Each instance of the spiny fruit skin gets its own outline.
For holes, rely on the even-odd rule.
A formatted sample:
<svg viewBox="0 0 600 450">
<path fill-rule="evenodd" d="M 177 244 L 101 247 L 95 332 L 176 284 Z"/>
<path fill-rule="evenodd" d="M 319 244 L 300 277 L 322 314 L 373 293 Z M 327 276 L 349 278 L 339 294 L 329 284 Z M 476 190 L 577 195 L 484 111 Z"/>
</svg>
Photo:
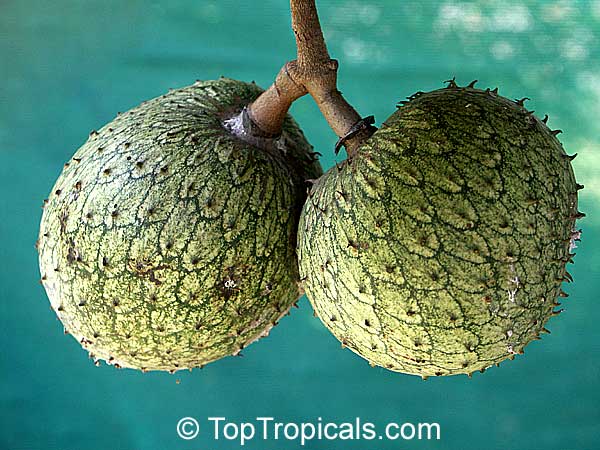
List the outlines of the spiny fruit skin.
<svg viewBox="0 0 600 450">
<path fill-rule="evenodd" d="M 577 211 L 577 186 L 568 156 L 551 130 L 518 102 L 499 97 L 495 91 L 460 88 L 453 83 L 447 88 L 416 95 L 398 109 L 350 159 L 328 171 L 313 187 L 300 218 L 298 248 L 300 271 L 307 294 L 319 318 L 342 343 L 375 365 L 395 371 L 424 376 L 472 373 L 522 353 L 525 345 L 545 331 L 544 324 L 555 312 L 562 281 L 571 277 L 565 270 L 574 241 L 580 236 L 574 228 Z"/>
<path fill-rule="evenodd" d="M 95 360 L 104 359 L 115 366 L 152 370 L 174 370 L 197 367 L 227 355 L 237 354 L 242 348 L 268 332 L 300 296 L 295 250 L 297 223 L 306 194 L 305 179 L 318 177 L 322 171 L 301 131 L 290 117 L 286 118 L 282 136 L 276 143 L 278 147 L 260 149 L 237 139 L 223 128 L 223 122 L 257 97 L 261 91 L 256 85 L 223 78 L 216 81 L 199 82 L 149 101 L 121 115 L 97 132 L 77 151 L 56 182 L 43 213 L 38 244 L 42 281 L 53 307 L 68 332 L 76 338 Z"/>
</svg>

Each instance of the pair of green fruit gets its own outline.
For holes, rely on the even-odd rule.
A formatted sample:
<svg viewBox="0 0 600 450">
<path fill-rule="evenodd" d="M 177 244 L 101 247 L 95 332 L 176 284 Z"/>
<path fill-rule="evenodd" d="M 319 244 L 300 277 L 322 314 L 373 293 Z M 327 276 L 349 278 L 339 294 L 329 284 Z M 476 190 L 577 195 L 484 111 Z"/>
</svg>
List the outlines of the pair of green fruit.
<svg viewBox="0 0 600 450">
<path fill-rule="evenodd" d="M 225 78 L 179 89 L 129 110 L 92 135 L 65 166 L 44 208 L 38 244 L 43 285 L 60 320 L 96 361 L 105 360 L 116 367 L 172 371 L 196 367 L 238 352 L 270 330 L 306 290 L 315 312 L 342 343 L 377 366 L 422 376 L 467 373 L 486 368 L 523 351 L 524 346 L 544 331 L 544 323 L 554 314 L 563 281 L 571 279 L 565 268 L 577 238 L 577 186 L 569 160 L 554 134 L 518 101 L 505 100 L 494 91 L 455 86 L 410 97 L 352 156 L 323 175 L 315 154 L 292 118 L 286 118 L 281 136 L 252 145 L 239 138 L 238 113 L 262 92 L 257 86 Z M 306 180 L 315 180 L 307 192 Z"/>
</svg>

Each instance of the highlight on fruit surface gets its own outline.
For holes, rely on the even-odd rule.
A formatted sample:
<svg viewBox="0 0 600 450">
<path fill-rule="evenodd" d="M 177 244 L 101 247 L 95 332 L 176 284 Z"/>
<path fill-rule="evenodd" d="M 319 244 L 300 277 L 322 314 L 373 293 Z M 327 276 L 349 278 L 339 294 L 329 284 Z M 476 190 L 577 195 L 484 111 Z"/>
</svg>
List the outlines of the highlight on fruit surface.
<svg viewBox="0 0 600 450">
<path fill-rule="evenodd" d="M 560 285 L 573 279 L 566 269 L 580 235 L 575 222 L 584 215 L 577 210 L 577 191 L 583 187 L 576 183 L 571 164 L 573 157 L 566 154 L 556 137 L 558 130 L 553 130 L 524 107 L 524 99 L 513 101 L 499 96 L 496 90 L 478 90 L 473 84 L 461 88 L 451 79 L 446 88 L 426 93 L 415 93 L 361 146 L 342 163 L 332 168 L 313 185 L 303 210 L 299 227 L 298 250 L 300 272 L 307 294 L 318 316 L 339 341 L 374 365 L 419 376 L 465 374 L 480 371 L 522 352 L 525 346 L 546 331 L 546 320 L 560 312 L 558 299 L 567 296 Z"/>
<path fill-rule="evenodd" d="M 238 138 L 231 130 L 240 132 L 240 111 L 262 92 L 256 85 L 225 79 L 202 82 L 173 91 L 122 114 L 91 136 L 66 165 L 45 204 L 38 243 L 41 278 L 52 305 L 67 332 L 77 339 L 95 361 L 104 360 L 116 367 L 172 371 L 200 366 L 225 356 L 234 354 L 269 331 L 300 296 L 295 250 L 297 222 L 306 194 L 304 179 L 317 177 L 322 173 L 311 147 L 291 117 L 285 117 L 281 137 L 258 139 L 254 146 Z"/>
</svg>

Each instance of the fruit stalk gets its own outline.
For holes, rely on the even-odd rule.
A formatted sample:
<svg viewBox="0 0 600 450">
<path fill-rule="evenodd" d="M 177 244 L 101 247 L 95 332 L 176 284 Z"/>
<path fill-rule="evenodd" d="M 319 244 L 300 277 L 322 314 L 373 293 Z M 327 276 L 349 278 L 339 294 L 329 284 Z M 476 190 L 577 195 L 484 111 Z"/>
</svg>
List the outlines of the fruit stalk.
<svg viewBox="0 0 600 450">
<path fill-rule="evenodd" d="M 293 31 L 295 35 L 297 48 L 297 59 L 288 62 L 283 66 L 272 85 L 248 107 L 248 114 L 253 123 L 266 135 L 276 135 L 280 132 L 283 119 L 293 101 L 308 93 L 312 96 L 331 128 L 343 142 L 349 152 L 353 152 L 375 130 L 367 125 L 357 130 L 357 124 L 361 124 L 361 117 L 357 112 L 344 98 L 337 88 L 337 76 L 338 62 L 330 57 L 326 46 L 318 16 L 315 0 L 290 0 Z"/>
</svg>

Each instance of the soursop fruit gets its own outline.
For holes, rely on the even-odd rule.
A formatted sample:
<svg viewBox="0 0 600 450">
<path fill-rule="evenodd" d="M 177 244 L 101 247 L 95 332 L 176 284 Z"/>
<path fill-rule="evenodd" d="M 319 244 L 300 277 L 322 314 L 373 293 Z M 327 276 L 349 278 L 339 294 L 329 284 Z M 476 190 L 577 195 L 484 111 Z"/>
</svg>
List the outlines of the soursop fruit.
<svg viewBox="0 0 600 450">
<path fill-rule="evenodd" d="M 565 267 L 571 261 L 574 242 L 580 235 L 574 224 L 582 215 L 577 208 L 577 185 L 568 156 L 551 130 L 522 105 L 524 100 L 512 101 L 497 95 L 497 90 L 479 90 L 470 85 L 462 89 L 452 81 L 447 88 L 413 95 L 345 162 L 332 168 L 313 186 L 300 219 L 298 245 L 300 272 L 308 296 L 318 316 L 340 342 L 375 365 L 396 371 L 428 377 L 481 371 L 521 352 L 529 342 L 540 337 L 547 319 L 559 312 L 557 298 L 567 296 L 561 289 L 562 282 L 572 280 Z"/>
<path fill-rule="evenodd" d="M 149 101 L 123 114 L 92 135 L 67 164 L 45 203 L 38 243 L 39 259 L 42 281 L 53 307 L 68 333 L 75 337 L 95 360 L 105 360 L 116 367 L 172 371 L 200 366 L 225 356 L 234 354 L 269 331 L 300 296 L 295 248 L 297 223 L 306 194 L 305 179 L 318 177 L 322 173 L 311 147 L 292 118 L 287 116 L 279 139 L 258 139 L 255 146 L 240 140 L 226 128 L 239 128 L 235 118 L 243 107 L 253 101 L 262 91 L 255 85 L 224 78 L 216 81 L 199 82 Z"/>
</svg>

